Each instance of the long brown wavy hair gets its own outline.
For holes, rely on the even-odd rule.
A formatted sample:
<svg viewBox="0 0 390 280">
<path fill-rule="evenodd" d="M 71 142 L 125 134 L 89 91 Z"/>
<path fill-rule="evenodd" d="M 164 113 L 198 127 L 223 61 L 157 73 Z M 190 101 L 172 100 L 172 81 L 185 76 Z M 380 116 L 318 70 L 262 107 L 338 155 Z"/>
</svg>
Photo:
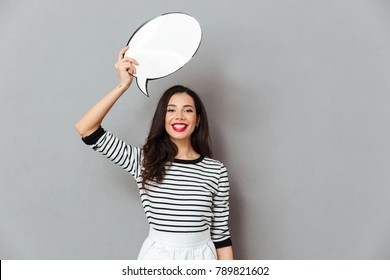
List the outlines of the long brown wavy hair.
<svg viewBox="0 0 390 280">
<path fill-rule="evenodd" d="M 211 141 L 209 131 L 207 116 L 205 108 L 200 98 L 195 92 L 188 88 L 180 85 L 176 85 L 166 90 L 159 100 L 151 125 L 150 131 L 145 144 L 143 147 L 143 157 L 142 186 L 145 190 L 145 185 L 148 181 L 160 183 L 162 182 L 166 173 L 167 164 L 171 164 L 177 154 L 178 150 L 176 146 L 171 140 L 165 129 L 165 120 L 168 104 L 170 99 L 174 94 L 181 93 L 185 93 L 189 95 L 193 98 L 197 115 L 200 119 L 200 121 L 197 129 L 195 129 L 191 136 L 191 142 L 192 146 L 197 153 L 208 157 L 212 157 Z"/>
</svg>

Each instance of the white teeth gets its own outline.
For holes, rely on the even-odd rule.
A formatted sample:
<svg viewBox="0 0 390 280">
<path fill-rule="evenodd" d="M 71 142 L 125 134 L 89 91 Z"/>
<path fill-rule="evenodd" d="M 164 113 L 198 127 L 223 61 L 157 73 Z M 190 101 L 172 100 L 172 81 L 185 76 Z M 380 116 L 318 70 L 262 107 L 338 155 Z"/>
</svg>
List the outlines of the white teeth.
<svg viewBox="0 0 390 280">
<path fill-rule="evenodd" d="M 187 126 L 185 125 L 174 125 L 174 128 L 181 129 L 185 128 Z"/>
</svg>

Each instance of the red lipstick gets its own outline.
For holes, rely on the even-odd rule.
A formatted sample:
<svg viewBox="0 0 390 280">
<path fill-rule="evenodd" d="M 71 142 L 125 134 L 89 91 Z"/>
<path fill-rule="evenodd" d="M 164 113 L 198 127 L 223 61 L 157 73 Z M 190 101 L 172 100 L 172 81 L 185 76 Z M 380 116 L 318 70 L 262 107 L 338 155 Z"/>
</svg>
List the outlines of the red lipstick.
<svg viewBox="0 0 390 280">
<path fill-rule="evenodd" d="M 179 132 L 184 132 L 188 126 L 187 124 L 183 123 L 175 123 L 171 125 L 173 126 L 172 127 L 174 131 Z"/>
</svg>

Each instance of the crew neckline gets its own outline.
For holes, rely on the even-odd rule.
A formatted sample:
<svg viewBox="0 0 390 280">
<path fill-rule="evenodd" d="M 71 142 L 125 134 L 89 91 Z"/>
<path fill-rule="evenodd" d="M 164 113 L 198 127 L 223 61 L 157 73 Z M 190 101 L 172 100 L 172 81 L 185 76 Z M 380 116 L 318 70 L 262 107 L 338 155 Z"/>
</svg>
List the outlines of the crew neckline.
<svg viewBox="0 0 390 280">
<path fill-rule="evenodd" d="M 175 158 L 173 162 L 177 163 L 188 164 L 193 164 L 201 162 L 204 158 L 205 157 L 204 155 L 200 155 L 197 159 L 190 160 L 178 159 Z"/>
</svg>

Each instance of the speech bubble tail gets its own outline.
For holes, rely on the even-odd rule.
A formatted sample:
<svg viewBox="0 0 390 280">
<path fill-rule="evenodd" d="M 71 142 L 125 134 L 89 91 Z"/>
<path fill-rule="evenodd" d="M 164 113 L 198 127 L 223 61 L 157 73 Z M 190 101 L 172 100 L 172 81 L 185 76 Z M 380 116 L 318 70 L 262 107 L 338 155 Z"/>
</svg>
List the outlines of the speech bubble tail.
<svg viewBox="0 0 390 280">
<path fill-rule="evenodd" d="M 140 77 L 137 77 L 137 84 L 140 90 L 148 97 L 149 97 L 148 90 L 147 92 L 147 87 L 148 79 L 144 79 Z"/>
</svg>

